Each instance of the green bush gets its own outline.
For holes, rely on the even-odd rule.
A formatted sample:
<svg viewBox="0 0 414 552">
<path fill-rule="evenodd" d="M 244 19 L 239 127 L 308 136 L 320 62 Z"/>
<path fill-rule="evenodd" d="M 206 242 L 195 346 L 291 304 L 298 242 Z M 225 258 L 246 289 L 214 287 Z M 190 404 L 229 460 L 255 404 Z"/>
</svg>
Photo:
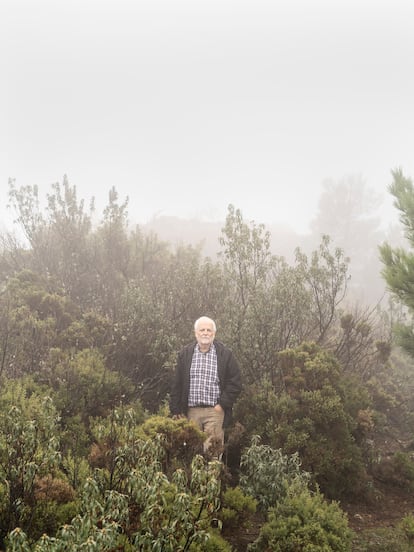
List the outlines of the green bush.
<svg viewBox="0 0 414 552">
<path fill-rule="evenodd" d="M 49 535 L 55 535 L 62 526 L 70 523 L 72 519 L 76 516 L 79 510 L 79 503 L 74 501 L 62 504 L 57 504 L 56 501 L 40 500 L 32 510 L 32 518 L 30 524 L 30 536 L 32 540 L 36 540 L 46 533 Z"/>
<path fill-rule="evenodd" d="M 224 529 L 246 526 L 248 523 L 250 515 L 256 513 L 257 501 L 253 498 L 243 493 L 243 492 L 239 486 L 233 488 L 231 487 L 227 488 L 222 497 L 221 502 L 221 507 L 218 516 Z"/>
<path fill-rule="evenodd" d="M 408 541 L 411 545 L 414 545 L 414 516 L 411 514 L 404 516 L 399 525 L 399 528 L 403 530 Z"/>
<path fill-rule="evenodd" d="M 414 490 L 414 462 L 411 457 L 407 454 L 403 452 L 397 452 L 393 457 L 394 472 L 396 480 L 400 482 L 402 487 L 407 487 L 407 485 L 410 490 Z"/>
<path fill-rule="evenodd" d="M 357 533 L 354 537 L 352 550 L 355 552 L 412 552 L 414 546 L 409 541 L 404 531 L 401 527 L 378 527 L 376 528 L 371 528 Z"/>
<path fill-rule="evenodd" d="M 18 526 L 26 530 L 30 528 L 36 503 L 35 494 L 37 480 L 47 475 L 53 475 L 58 471 L 60 459 L 58 433 L 58 414 L 50 397 L 41 398 L 35 395 L 26 398 L 22 408 L 18 404 L 25 394 L 22 387 L 17 391 L 22 392 L 16 405 L 0 412 L 0 480 L 4 482 L 0 489 L 1 502 L 0 507 L 0 536 Z"/>
<path fill-rule="evenodd" d="M 293 485 L 285 497 L 273 508 L 269 510 L 268 520 L 261 529 L 258 539 L 248 547 L 248 552 L 296 552 L 300 551 L 313 552 L 351 552 L 352 532 L 349 528 L 346 516 L 336 502 L 328 503 L 320 492 L 312 493 L 307 489 L 302 488 L 298 489 Z"/>
<path fill-rule="evenodd" d="M 294 481 L 298 487 L 307 488 L 309 480 L 309 474 L 301 470 L 301 464 L 298 454 L 288 455 L 283 454 L 280 449 L 274 449 L 267 445 L 261 445 L 259 436 L 255 436 L 252 440 L 251 446 L 242 453 L 240 465 L 240 486 L 243 491 L 256 499 L 262 511 L 266 511 L 270 507 L 275 505 L 279 500 L 285 496 L 288 489 Z"/>
<path fill-rule="evenodd" d="M 198 429 L 194 423 L 185 418 L 181 418 L 175 421 L 171 418 L 158 415 L 151 416 L 141 424 L 138 429 L 138 436 L 144 440 L 153 439 L 159 434 L 163 437 L 161 442 L 165 452 L 165 467 L 169 473 L 178 467 L 189 467 L 193 458 L 196 454 L 202 453 L 202 444 L 205 439 L 205 434 Z"/>
<path fill-rule="evenodd" d="M 374 465 L 373 470 L 374 475 L 398 487 L 405 488 L 411 491 L 414 491 L 414 462 L 408 454 L 403 452 L 397 452 L 390 458 L 386 458 L 380 461 L 378 464 Z"/>
<path fill-rule="evenodd" d="M 189 549 L 189 552 L 233 552 L 233 548 L 229 542 L 227 542 L 220 534 L 213 532 L 208 534 L 207 540 L 201 544 L 192 544 Z"/>
<path fill-rule="evenodd" d="M 212 532 L 211 524 L 219 509 L 221 463 L 217 462 L 207 462 L 200 456 L 194 457 L 191 467 L 191 477 L 187 478 L 184 470 L 176 470 L 170 479 L 162 472 L 161 463 L 164 452 L 158 439 L 134 442 L 135 452 L 124 451 L 119 457 L 119 461 L 128 467 L 131 457 L 137 458 L 133 470 L 120 467 L 119 472 L 125 475 L 124 493 L 108 488 L 108 480 L 103 469 L 97 469 L 92 477 L 87 480 L 80 498 L 79 513 L 67 524 L 62 526 L 53 537 L 43 533 L 38 542 L 31 545 L 34 540 L 18 527 L 11 531 L 8 536 L 9 552 L 38 551 L 60 552 L 64 550 L 89 550 L 96 552 L 119 550 L 139 550 L 143 552 L 152 552 L 156 550 L 164 552 L 189 551 L 191 545 L 204 544 Z"/>
<path fill-rule="evenodd" d="M 235 407 L 235 417 L 243 422 L 247 436 L 259 434 L 265 443 L 287 455 L 298 453 L 304 470 L 312 473 L 312 477 L 327 497 L 337 499 L 346 496 L 362 496 L 366 489 L 367 476 L 360 445 L 356 441 L 356 434 L 359 427 L 358 412 L 371 406 L 366 394 L 354 385 L 354 393 L 351 392 L 340 370 L 338 362 L 332 355 L 313 344 L 304 344 L 298 348 L 281 351 L 278 355 L 279 369 L 283 378 L 283 388 L 277 388 L 268 381 L 260 381 L 243 393 Z"/>
</svg>

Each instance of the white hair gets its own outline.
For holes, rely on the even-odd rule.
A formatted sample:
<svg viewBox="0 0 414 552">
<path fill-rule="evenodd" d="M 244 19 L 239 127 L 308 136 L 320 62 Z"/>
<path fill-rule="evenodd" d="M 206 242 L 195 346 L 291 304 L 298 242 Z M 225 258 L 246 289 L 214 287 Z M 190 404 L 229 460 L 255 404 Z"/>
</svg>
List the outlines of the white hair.
<svg viewBox="0 0 414 552">
<path fill-rule="evenodd" d="M 215 321 L 210 318 L 206 316 L 202 316 L 195 321 L 194 326 L 194 330 L 196 331 L 200 323 L 204 322 L 208 322 L 212 324 L 213 330 L 215 333 L 216 331 L 216 326 Z"/>
</svg>

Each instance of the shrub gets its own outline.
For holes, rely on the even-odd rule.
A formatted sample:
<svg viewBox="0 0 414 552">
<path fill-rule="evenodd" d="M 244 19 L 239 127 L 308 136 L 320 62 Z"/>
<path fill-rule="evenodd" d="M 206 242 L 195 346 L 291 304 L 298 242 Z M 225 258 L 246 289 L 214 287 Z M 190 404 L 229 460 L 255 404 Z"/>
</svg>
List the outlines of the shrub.
<svg viewBox="0 0 414 552">
<path fill-rule="evenodd" d="M 0 479 L 6 483 L 0 490 L 2 500 L 0 504 L 0 533 L 8 531 L 17 526 L 27 529 L 30 525 L 36 505 L 35 494 L 35 482 L 48 474 L 56 473 L 60 459 L 58 433 L 58 415 L 50 397 L 40 398 L 34 395 L 27 399 L 23 408 L 12 406 L 9 410 L 0 412 Z"/>
<path fill-rule="evenodd" d="M 283 378 L 283 388 L 277 388 L 270 381 L 260 381 L 244 393 L 236 404 L 235 415 L 239 420 L 243 420 L 247 435 L 259 434 L 264 442 L 288 455 L 299 453 L 304 471 L 309 471 L 326 496 L 336 499 L 351 495 L 355 496 L 362 495 L 366 489 L 367 476 L 360 445 L 356 440 L 356 432 L 360 430 L 358 412 L 367 411 L 371 407 L 368 395 L 354 383 L 352 387 L 340 372 L 339 364 L 332 355 L 313 344 L 305 344 L 295 349 L 282 351 L 278 355 L 278 366 Z M 358 441 L 364 441 L 364 434 L 361 434 Z"/>
<path fill-rule="evenodd" d="M 214 532 L 208 534 L 207 540 L 201 544 L 194 544 L 189 547 L 189 552 L 232 552 L 233 548 L 230 543 L 225 540 L 222 536 Z"/>
<path fill-rule="evenodd" d="M 38 539 L 44 534 L 55 535 L 64 524 L 69 524 L 74 517 L 78 514 L 79 508 L 79 503 L 74 501 L 60 504 L 50 500 L 39 500 L 35 506 L 37 507 L 32 509 L 32 514 L 30 524 L 30 539 L 34 541 Z"/>
<path fill-rule="evenodd" d="M 412 552 L 413 548 L 412 544 L 410 544 L 404 531 L 401 527 L 378 527 L 376 528 L 370 528 L 356 534 L 353 541 L 353 552 Z"/>
<path fill-rule="evenodd" d="M 403 452 L 398 452 L 393 456 L 393 461 L 396 479 L 400 481 L 402 486 L 408 486 L 410 490 L 414 490 L 414 462 L 409 455 Z"/>
<path fill-rule="evenodd" d="M 45 476 L 35 479 L 34 496 L 35 500 L 55 501 L 57 503 L 64 503 L 69 502 L 74 499 L 75 495 L 74 490 L 66 480 L 53 477 L 49 474 Z"/>
<path fill-rule="evenodd" d="M 404 516 L 399 525 L 399 528 L 403 530 L 408 541 L 411 545 L 411 546 L 414 545 L 414 516 L 411 514 Z"/>
<path fill-rule="evenodd" d="M 200 550 L 211 550 L 203 547 L 212 533 L 211 522 L 219 507 L 220 484 L 219 475 L 221 465 L 217 462 L 206 462 L 200 455 L 193 458 L 190 481 L 183 470 L 177 470 L 169 480 L 161 470 L 162 450 L 158 443 L 149 440 L 136 443 L 140 460 L 134 469 L 128 473 L 125 487 L 127 494 L 105 488 L 105 478 L 98 469 L 94 477 L 87 480 L 82 493 L 79 514 L 74 517 L 70 524 L 63 525 L 54 537 L 44 534 L 31 546 L 32 540 L 18 527 L 8 534 L 9 552 L 49 551 L 54 552 L 80 550 L 87 550 L 103 552 L 117 550 L 149 552 L 160 551 L 164 552 L 189 551 L 191 546 L 200 545 Z M 214 542 L 220 542 L 218 535 L 209 545 L 213 551 L 229 552 L 223 540 L 220 548 L 213 548 Z M 61 513 L 68 514 L 67 509 Z"/>
<path fill-rule="evenodd" d="M 288 455 L 283 454 L 280 449 L 274 449 L 267 445 L 260 445 L 260 438 L 257 436 L 252 439 L 252 445 L 242 453 L 240 468 L 241 472 L 240 479 L 240 486 L 243 491 L 256 499 L 261 509 L 265 511 L 271 506 L 275 505 L 279 500 L 285 496 L 290 485 L 295 481 L 297 486 L 307 488 L 308 483 L 310 478 L 308 473 L 301 470 L 301 464 L 298 454 Z"/>
<path fill-rule="evenodd" d="M 293 485 L 285 497 L 279 501 L 277 505 L 269 510 L 268 521 L 262 527 L 258 539 L 248 547 L 248 552 L 295 552 L 299 551 L 314 552 L 350 552 L 353 533 L 349 528 L 346 516 L 336 502 L 328 503 L 320 492 L 312 493 L 303 487 L 298 489 Z"/>
<path fill-rule="evenodd" d="M 223 494 L 221 502 L 221 508 L 218 515 L 224 529 L 246 526 L 248 524 L 249 516 L 256 512 L 257 502 L 253 497 L 244 494 L 240 487 L 229 487 Z"/>
<path fill-rule="evenodd" d="M 158 435 L 162 436 L 162 443 L 165 453 L 165 467 L 169 473 L 178 467 L 189 466 L 192 460 L 195 455 L 202 452 L 202 444 L 205 438 L 205 434 L 198 429 L 193 422 L 188 421 L 185 417 L 175 420 L 170 418 L 156 415 L 157 416 L 151 416 L 142 424 L 138 427 L 138 436 L 144 440 L 153 439 Z"/>
<path fill-rule="evenodd" d="M 414 462 L 408 454 L 403 452 L 397 452 L 390 458 L 384 459 L 373 468 L 373 472 L 376 477 L 386 481 L 398 487 L 406 488 L 412 491 L 414 490 Z"/>
</svg>

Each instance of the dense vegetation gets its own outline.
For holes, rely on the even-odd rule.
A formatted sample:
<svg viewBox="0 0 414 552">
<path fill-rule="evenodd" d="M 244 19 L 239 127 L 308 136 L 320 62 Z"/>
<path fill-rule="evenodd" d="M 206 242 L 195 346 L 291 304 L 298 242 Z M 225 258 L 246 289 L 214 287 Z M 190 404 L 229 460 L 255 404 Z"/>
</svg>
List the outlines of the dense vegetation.
<svg viewBox="0 0 414 552">
<path fill-rule="evenodd" d="M 231 531 L 259 519 L 261 530 L 249 550 L 351 550 L 353 536 L 339 501 L 375 501 L 378 477 L 392 485 L 414 487 L 414 463 L 411 458 L 414 380 L 410 361 L 393 345 L 391 329 L 398 311 L 391 302 L 388 311 L 353 303 L 347 292 L 350 261 L 326 234 L 310 255 L 297 247 L 293 263 L 272 253 L 271 236 L 263 225 L 245 221 L 240 211 L 230 204 L 219 242 L 218 258 L 203 257 L 199 247 L 183 244 L 175 247 L 138 227 L 129 229 L 126 201 L 122 203 L 113 188 L 99 225 L 93 224 L 93 209 L 87 210 L 68 181 L 54 185 L 42 210 L 36 187 L 10 185 L 10 201 L 16 213 L 21 239 L 12 234 L 1 235 L 0 276 L 0 528 L 10 550 L 57 550 L 230 551 L 234 545 Z M 199 455 L 203 436 L 186 420 L 172 420 L 168 411 L 168 391 L 177 350 L 192 338 L 192 323 L 202 314 L 216 319 L 219 338 L 233 349 L 242 369 L 244 390 L 235 408 L 234 423 L 228 435 L 224 466 Z M 406 438 L 405 449 L 384 453 L 383 444 L 396 430 Z M 414 521 L 406 517 L 399 530 L 408 547 Z"/>
</svg>

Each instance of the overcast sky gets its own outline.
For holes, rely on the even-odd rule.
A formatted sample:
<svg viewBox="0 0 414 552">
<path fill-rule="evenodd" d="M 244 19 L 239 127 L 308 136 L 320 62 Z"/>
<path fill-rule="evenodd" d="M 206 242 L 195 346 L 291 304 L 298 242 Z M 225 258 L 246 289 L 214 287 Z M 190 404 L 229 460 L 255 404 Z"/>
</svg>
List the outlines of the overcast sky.
<svg viewBox="0 0 414 552">
<path fill-rule="evenodd" d="M 106 206 L 109 189 L 114 185 L 122 199 L 129 195 L 129 219 L 139 223 L 161 214 L 224 220 L 229 202 L 241 209 L 245 218 L 259 222 L 289 222 L 297 231 L 306 232 L 309 221 L 315 216 L 322 183 L 327 177 L 338 181 L 349 175 L 358 175 L 390 203 L 387 187 L 391 180 L 390 171 L 398 166 L 414 178 L 414 2 L 397 0 L 267 0 L 0 0 L 0 213 L 4 222 L 10 221 L 6 211 L 8 178 L 15 178 L 18 186 L 37 184 L 44 197 L 65 173 L 82 198 L 96 197 L 98 210 Z"/>
</svg>

